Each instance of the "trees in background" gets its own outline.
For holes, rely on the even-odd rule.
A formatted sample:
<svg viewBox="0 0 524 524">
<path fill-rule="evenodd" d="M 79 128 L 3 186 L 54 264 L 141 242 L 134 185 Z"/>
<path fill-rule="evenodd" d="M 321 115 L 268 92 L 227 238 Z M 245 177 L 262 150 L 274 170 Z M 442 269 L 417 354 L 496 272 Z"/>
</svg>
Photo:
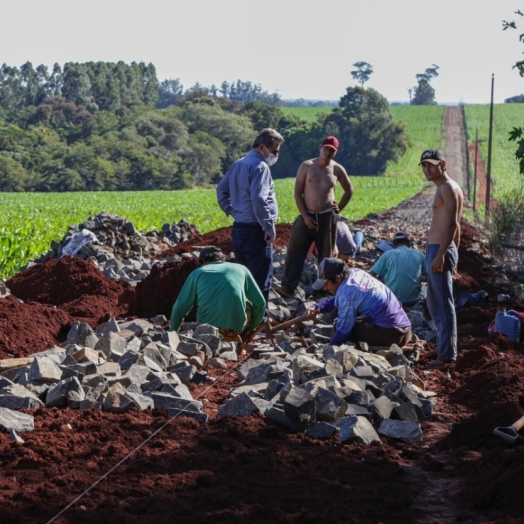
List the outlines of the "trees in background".
<svg viewBox="0 0 524 524">
<path fill-rule="evenodd" d="M 360 83 L 361 87 L 363 87 L 365 82 L 367 82 L 373 72 L 373 66 L 366 62 L 360 61 L 352 65 L 358 69 L 351 71 L 352 77 L 358 82 Z"/>
<path fill-rule="evenodd" d="M 395 161 L 407 150 L 408 140 L 402 123 L 394 121 L 389 109 L 388 100 L 375 90 L 358 87 L 348 87 L 346 93 L 341 99 L 338 108 L 325 118 L 323 125 L 325 134 L 334 134 L 339 139 L 340 148 L 336 158 L 352 175 L 378 175 L 385 174 L 388 161 Z"/>
<path fill-rule="evenodd" d="M 435 91 L 430 84 L 431 80 L 439 75 L 438 71 L 440 66 L 433 64 L 433 66 L 427 69 L 422 73 L 416 75 L 418 85 L 414 87 L 414 95 L 411 99 L 411 105 L 436 105 L 435 95 Z"/>
<path fill-rule="evenodd" d="M 41 64 L 35 68 L 28 62 L 19 68 L 3 65 L 0 69 L 0 191 L 58 191 L 180 189 L 194 185 L 202 186 L 218 182 L 233 162 L 248 152 L 256 133 L 265 127 L 277 128 L 285 138 L 279 161 L 271 170 L 275 178 L 294 177 L 301 162 L 316 155 L 325 135 L 335 134 L 342 143 L 338 158 L 352 174 L 383 174 L 388 161 L 395 158 L 406 149 L 402 125 L 392 123 L 386 100 L 375 91 L 350 87 L 335 111 L 312 122 L 284 114 L 280 107 L 280 96 L 263 90 L 259 84 L 239 81 L 206 87 L 198 83 L 185 91 L 178 78 L 158 82 L 154 65 L 96 62 L 55 64 L 51 70 Z M 371 73 L 364 62 L 358 62 L 361 85 Z"/>
</svg>

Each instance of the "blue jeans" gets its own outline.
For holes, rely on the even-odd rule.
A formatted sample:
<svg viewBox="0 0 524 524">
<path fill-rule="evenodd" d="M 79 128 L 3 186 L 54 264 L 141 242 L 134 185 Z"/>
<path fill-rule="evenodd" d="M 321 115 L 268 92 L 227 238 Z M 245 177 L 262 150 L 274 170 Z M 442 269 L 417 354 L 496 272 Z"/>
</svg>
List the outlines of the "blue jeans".
<svg viewBox="0 0 524 524">
<path fill-rule="evenodd" d="M 356 249 L 349 255 L 354 259 L 356 255 L 359 251 L 364 239 L 364 235 L 361 231 L 357 231 L 353 237 L 353 240 L 356 246 Z"/>
<path fill-rule="evenodd" d="M 252 274 L 267 302 L 270 289 L 273 270 L 273 244 L 267 244 L 264 238 L 265 234 L 262 228 L 258 223 L 246 222 L 234 222 L 232 230 L 232 239 L 236 262 L 241 264 L 248 268 Z"/>
<path fill-rule="evenodd" d="M 458 253 L 455 244 L 452 242 L 445 255 L 443 273 L 436 273 L 431 270 L 431 265 L 439 249 L 439 244 L 430 244 L 426 246 L 427 286 L 427 306 L 432 318 L 435 323 L 437 330 L 437 345 L 436 349 L 439 360 L 456 360 L 457 356 L 457 328 L 455 310 L 452 289 L 453 283 L 452 278 L 454 269 L 458 261 Z"/>
</svg>

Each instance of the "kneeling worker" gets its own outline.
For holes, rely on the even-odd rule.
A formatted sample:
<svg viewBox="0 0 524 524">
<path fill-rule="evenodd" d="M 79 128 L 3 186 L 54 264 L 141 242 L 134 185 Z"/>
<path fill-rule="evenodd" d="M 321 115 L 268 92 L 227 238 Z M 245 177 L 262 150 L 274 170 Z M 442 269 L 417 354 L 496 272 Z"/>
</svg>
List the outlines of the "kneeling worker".
<svg viewBox="0 0 524 524">
<path fill-rule="evenodd" d="M 338 320 L 335 333 L 330 341 L 330 345 L 341 345 L 349 340 L 355 342 L 364 341 L 373 346 L 388 346 L 396 344 L 402 347 L 409 343 L 411 339 L 411 324 L 400 303 L 391 291 L 385 285 L 362 270 L 348 267 L 342 260 L 335 258 L 325 258 L 319 266 L 319 277 L 313 285 L 314 290 L 324 289 L 335 297 L 318 303 L 310 308 L 309 313 L 312 318 L 320 313 L 327 313 L 338 307 Z"/>
<path fill-rule="evenodd" d="M 202 323 L 207 323 L 220 329 L 220 333 L 228 340 L 238 339 L 241 334 L 244 339 L 249 339 L 251 333 L 259 326 L 263 319 L 266 305 L 264 297 L 249 270 L 241 264 L 225 262 L 225 257 L 218 247 L 208 246 L 201 250 L 199 258 L 200 267 L 190 274 L 183 286 L 172 310 L 170 325 L 172 331 L 178 331 L 185 317 L 196 303 L 197 307 L 197 322 Z"/>
<path fill-rule="evenodd" d="M 377 261 L 370 270 L 370 274 L 374 277 L 383 277 L 383 281 L 386 286 L 391 289 L 403 306 L 408 307 L 416 305 L 418 303 L 421 290 L 421 281 L 422 277 L 427 275 L 425 259 L 425 255 L 419 251 L 409 247 L 410 241 L 409 235 L 404 231 L 399 230 L 395 234 L 393 240 L 394 249 L 385 252 Z"/>
</svg>

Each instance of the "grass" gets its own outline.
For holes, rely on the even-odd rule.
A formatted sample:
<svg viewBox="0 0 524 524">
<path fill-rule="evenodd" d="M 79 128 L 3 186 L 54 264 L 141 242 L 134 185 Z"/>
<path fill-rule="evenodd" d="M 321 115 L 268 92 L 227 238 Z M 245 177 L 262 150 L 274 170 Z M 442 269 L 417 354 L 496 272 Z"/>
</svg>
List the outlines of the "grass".
<svg viewBox="0 0 524 524">
<path fill-rule="evenodd" d="M 493 198 L 498 199 L 503 198 L 505 194 L 509 194 L 521 187 L 524 181 L 524 175 L 520 174 L 518 162 L 514 155 L 517 148 L 516 143 L 508 140 L 509 132 L 514 127 L 521 127 L 524 120 L 524 104 L 495 104 L 493 114 L 493 131 L 491 176 L 493 184 Z M 474 144 L 477 127 L 480 146 L 479 150 L 487 171 L 489 127 L 489 105 L 465 105 L 467 126 L 468 142 Z M 474 173 L 474 155 L 470 155 L 470 173 Z"/>
</svg>

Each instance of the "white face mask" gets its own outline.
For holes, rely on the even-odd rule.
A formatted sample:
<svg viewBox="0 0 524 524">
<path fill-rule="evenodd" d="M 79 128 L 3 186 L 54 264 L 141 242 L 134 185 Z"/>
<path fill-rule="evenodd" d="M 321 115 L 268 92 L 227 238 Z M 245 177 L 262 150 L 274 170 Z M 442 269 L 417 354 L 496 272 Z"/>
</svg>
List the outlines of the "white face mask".
<svg viewBox="0 0 524 524">
<path fill-rule="evenodd" d="M 276 155 L 270 153 L 266 159 L 265 157 L 265 163 L 266 161 L 267 165 L 271 167 L 272 166 L 277 162 L 278 158 Z"/>
</svg>

